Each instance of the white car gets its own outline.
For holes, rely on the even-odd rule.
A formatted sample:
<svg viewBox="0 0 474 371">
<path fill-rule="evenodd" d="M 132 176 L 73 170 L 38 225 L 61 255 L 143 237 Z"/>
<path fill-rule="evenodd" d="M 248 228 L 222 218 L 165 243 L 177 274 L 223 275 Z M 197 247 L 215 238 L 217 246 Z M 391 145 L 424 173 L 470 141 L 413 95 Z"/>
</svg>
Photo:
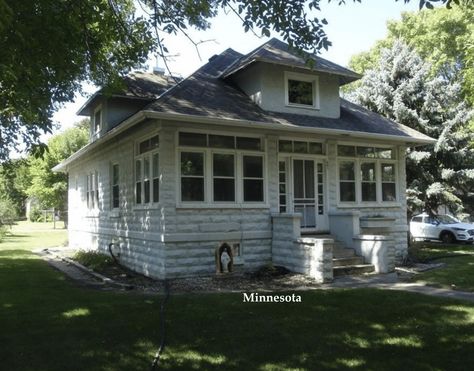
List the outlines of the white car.
<svg viewBox="0 0 474 371">
<path fill-rule="evenodd" d="M 432 240 L 440 240 L 445 243 L 452 243 L 459 241 L 470 243 L 474 243 L 474 224 L 464 223 L 449 215 L 441 215 L 431 216 L 427 214 L 422 214 L 412 217 L 410 224 L 410 238 L 413 240 L 419 239 Z"/>
</svg>

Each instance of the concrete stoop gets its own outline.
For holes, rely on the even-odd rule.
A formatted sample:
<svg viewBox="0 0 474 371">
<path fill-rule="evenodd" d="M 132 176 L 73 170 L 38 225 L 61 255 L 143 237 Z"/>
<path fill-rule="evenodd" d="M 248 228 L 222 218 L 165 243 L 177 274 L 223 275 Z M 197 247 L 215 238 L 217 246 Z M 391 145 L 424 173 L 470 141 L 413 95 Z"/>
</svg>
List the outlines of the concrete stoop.
<svg viewBox="0 0 474 371">
<path fill-rule="evenodd" d="M 356 255 L 354 248 L 347 248 L 344 243 L 335 239 L 333 235 L 324 235 L 317 235 L 305 236 L 308 237 L 320 239 L 321 238 L 325 239 L 325 243 L 331 243 L 333 247 L 333 276 L 336 277 L 348 275 L 361 275 L 375 272 L 375 267 L 371 264 L 365 264 L 364 259 L 360 256 Z"/>
</svg>

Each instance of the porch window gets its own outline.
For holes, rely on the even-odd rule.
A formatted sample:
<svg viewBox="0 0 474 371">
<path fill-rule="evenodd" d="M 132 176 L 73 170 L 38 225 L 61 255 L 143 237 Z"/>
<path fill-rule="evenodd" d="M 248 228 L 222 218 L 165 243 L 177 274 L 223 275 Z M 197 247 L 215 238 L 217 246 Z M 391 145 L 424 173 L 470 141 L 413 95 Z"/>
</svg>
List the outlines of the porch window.
<svg viewBox="0 0 474 371">
<path fill-rule="evenodd" d="M 213 197 L 214 201 L 219 202 L 227 201 L 230 202 L 235 202 L 235 159 L 233 154 L 221 154 L 213 153 Z"/>
<path fill-rule="evenodd" d="M 279 140 L 279 153 L 292 153 L 311 154 L 322 155 L 325 153 L 323 143 L 319 142 L 298 141 L 286 140 Z"/>
<path fill-rule="evenodd" d="M 119 165 L 117 164 L 113 164 L 112 167 L 112 184 L 111 188 L 112 200 L 112 208 L 119 208 L 120 204 L 119 193 L 120 195 L 119 186 Z"/>
<path fill-rule="evenodd" d="M 243 198 L 244 202 L 264 202 L 264 188 L 263 165 L 263 156 L 249 156 L 245 155 L 242 157 L 243 161 Z"/>
<path fill-rule="evenodd" d="M 376 186 L 376 164 L 372 162 L 367 163 L 363 163 L 360 165 L 361 183 L 361 188 L 362 200 L 363 202 L 370 201 L 377 201 Z"/>
<path fill-rule="evenodd" d="M 181 158 L 180 162 L 181 170 L 181 201 L 204 201 L 204 153 L 196 152 L 181 152 Z"/>
<path fill-rule="evenodd" d="M 159 155 L 158 151 L 159 145 L 159 136 L 155 135 L 145 140 L 141 141 L 137 144 L 137 154 L 135 160 L 135 201 L 137 205 L 147 205 L 151 203 L 159 202 L 159 183 L 160 179 L 159 168 Z"/>
<path fill-rule="evenodd" d="M 355 162 L 344 161 L 339 163 L 340 195 L 340 201 L 345 202 L 356 202 L 356 194 L 355 190 L 356 186 L 355 177 Z"/>
<path fill-rule="evenodd" d="M 395 164 L 381 163 L 382 175 L 382 201 L 396 201 L 396 191 Z"/>
<path fill-rule="evenodd" d="M 98 173 L 97 171 L 89 173 L 86 177 L 86 197 L 87 207 L 90 209 L 98 208 L 99 204 L 99 200 L 98 179 Z"/>
</svg>

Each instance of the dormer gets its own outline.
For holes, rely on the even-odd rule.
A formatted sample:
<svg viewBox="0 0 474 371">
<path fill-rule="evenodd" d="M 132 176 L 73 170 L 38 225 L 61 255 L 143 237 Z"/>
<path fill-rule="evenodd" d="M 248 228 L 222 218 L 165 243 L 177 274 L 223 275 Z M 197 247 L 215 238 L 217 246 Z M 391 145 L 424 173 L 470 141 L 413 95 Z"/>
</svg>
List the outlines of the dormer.
<svg viewBox="0 0 474 371">
<path fill-rule="evenodd" d="M 158 69 L 152 73 L 137 72 L 123 78 L 122 88 L 114 90 L 103 88 L 98 91 L 88 99 L 86 103 L 81 107 L 77 114 L 83 116 L 88 116 L 90 119 L 90 142 L 94 141 L 129 117 L 141 110 L 156 99 L 165 91 L 175 84 L 175 78 L 169 76 L 165 76 L 163 70 Z"/>
<path fill-rule="evenodd" d="M 263 109 L 267 111 L 323 117 L 340 118 L 340 103 L 339 92 L 340 86 L 359 79 L 361 75 L 317 56 L 311 56 L 311 64 L 307 63 L 306 59 L 293 50 L 286 44 L 277 39 L 272 39 L 252 52 L 236 61 L 222 74 L 221 78 L 230 81 L 242 90 L 258 105 Z"/>
</svg>

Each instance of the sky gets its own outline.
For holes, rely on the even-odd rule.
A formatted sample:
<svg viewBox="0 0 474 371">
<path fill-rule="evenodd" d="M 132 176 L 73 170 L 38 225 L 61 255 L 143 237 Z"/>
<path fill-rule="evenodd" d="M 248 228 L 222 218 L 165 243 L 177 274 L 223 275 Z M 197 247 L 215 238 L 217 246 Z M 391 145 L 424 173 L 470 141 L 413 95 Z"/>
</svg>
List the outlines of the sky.
<svg viewBox="0 0 474 371">
<path fill-rule="evenodd" d="M 315 11 L 313 15 L 321 19 L 325 17 L 328 22 L 325 30 L 332 44 L 328 51 L 323 51 L 320 56 L 343 66 L 347 66 L 351 56 L 360 52 L 368 50 L 376 41 L 385 37 L 387 20 L 399 20 L 402 12 L 418 10 L 419 0 L 412 0 L 406 5 L 403 0 L 363 0 L 359 3 L 346 0 L 346 5 L 338 5 L 338 0 L 333 0 L 329 3 L 321 0 L 321 12 Z M 172 73 L 186 77 L 208 61 L 210 57 L 223 51 L 229 47 L 241 53 L 245 54 L 266 42 L 269 38 L 259 38 L 251 32 L 245 33 L 240 20 L 236 15 L 221 13 L 213 19 L 211 28 L 205 31 L 189 30 L 188 34 L 196 42 L 204 41 L 199 46 L 199 54 L 191 42 L 183 35 L 172 36 L 164 35 L 164 42 L 173 57 L 168 63 Z M 75 101 L 66 105 L 53 116 L 53 120 L 58 124 L 58 128 L 54 133 L 62 131 L 81 119 L 76 113 L 90 95 L 97 89 L 93 86 L 84 85 L 85 96 L 76 95 Z M 156 58 L 150 56 L 148 72 L 157 64 Z M 164 67 L 163 61 L 158 61 L 158 66 Z M 277 33 L 272 33 L 271 37 L 278 37 Z"/>
</svg>

